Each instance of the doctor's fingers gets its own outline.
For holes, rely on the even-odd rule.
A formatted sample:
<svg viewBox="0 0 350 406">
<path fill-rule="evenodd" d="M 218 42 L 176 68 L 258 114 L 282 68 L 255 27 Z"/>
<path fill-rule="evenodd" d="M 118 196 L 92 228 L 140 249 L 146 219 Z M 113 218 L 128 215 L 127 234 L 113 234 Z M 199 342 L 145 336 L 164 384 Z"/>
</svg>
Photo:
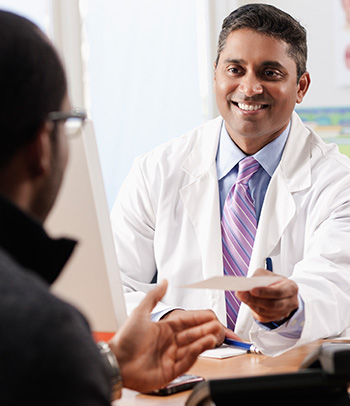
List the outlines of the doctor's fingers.
<svg viewBox="0 0 350 406">
<path fill-rule="evenodd" d="M 283 279 L 273 284 L 266 287 L 255 288 L 250 291 L 251 295 L 259 298 L 276 299 L 281 299 L 293 297 L 298 294 L 298 285 L 293 281 L 284 277 Z"/>
<path fill-rule="evenodd" d="M 272 312 L 274 311 L 265 311 L 265 309 L 257 308 L 255 312 L 252 308 L 252 312 L 254 319 L 261 323 L 278 322 L 282 320 L 287 321 L 291 316 L 297 308 L 290 310 Z"/>
<path fill-rule="evenodd" d="M 243 292 L 245 293 L 244 297 L 242 301 L 250 307 L 253 312 L 254 318 L 261 322 L 265 322 L 276 321 L 288 317 L 292 311 L 298 308 L 298 297 L 292 297 L 281 299 L 265 299 L 257 298 L 251 295 L 247 292 Z"/>
</svg>

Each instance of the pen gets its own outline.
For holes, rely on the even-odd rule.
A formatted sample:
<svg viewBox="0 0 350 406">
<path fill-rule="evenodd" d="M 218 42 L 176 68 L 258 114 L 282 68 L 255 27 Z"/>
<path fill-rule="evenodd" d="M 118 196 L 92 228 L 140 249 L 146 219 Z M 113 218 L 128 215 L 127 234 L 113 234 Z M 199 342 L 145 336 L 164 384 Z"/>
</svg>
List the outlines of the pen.
<svg viewBox="0 0 350 406">
<path fill-rule="evenodd" d="M 265 269 L 272 272 L 273 271 L 272 262 L 271 258 L 269 257 L 267 257 L 265 261 Z M 272 328 L 276 328 L 280 326 L 277 323 L 273 322 L 270 323 L 275 327 Z"/>
<path fill-rule="evenodd" d="M 228 345 L 237 347 L 242 348 L 247 350 L 247 352 L 259 354 L 261 354 L 261 351 L 256 347 L 253 344 L 236 340 L 234 340 L 229 338 L 225 338 L 224 341 L 224 343 Z"/>
<path fill-rule="evenodd" d="M 267 257 L 265 261 L 265 269 L 272 272 L 273 271 L 272 262 L 271 258 L 269 257 Z"/>
</svg>

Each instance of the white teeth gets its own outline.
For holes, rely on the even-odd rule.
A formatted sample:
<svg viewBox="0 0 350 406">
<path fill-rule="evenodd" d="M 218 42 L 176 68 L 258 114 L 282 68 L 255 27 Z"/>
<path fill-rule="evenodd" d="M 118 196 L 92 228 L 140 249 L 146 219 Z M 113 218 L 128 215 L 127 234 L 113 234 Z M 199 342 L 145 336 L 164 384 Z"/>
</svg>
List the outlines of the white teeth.
<svg viewBox="0 0 350 406">
<path fill-rule="evenodd" d="M 238 103 L 238 107 L 243 110 L 250 111 L 255 111 L 262 108 L 264 106 L 262 105 L 250 105 L 246 104 Z"/>
</svg>

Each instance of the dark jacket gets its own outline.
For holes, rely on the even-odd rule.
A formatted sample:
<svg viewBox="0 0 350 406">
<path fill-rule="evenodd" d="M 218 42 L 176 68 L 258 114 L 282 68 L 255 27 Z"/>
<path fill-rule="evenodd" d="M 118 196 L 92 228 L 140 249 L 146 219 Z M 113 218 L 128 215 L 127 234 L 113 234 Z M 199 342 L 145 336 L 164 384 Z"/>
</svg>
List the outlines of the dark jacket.
<svg viewBox="0 0 350 406">
<path fill-rule="evenodd" d="M 75 242 L 67 239 L 51 240 L 39 223 L 0 196 L 0 404 L 4 406 L 26 403 L 36 405 L 110 405 L 110 384 L 98 351 L 92 337 L 87 321 L 75 308 L 49 293 L 49 286 L 57 277 L 73 250 Z"/>
</svg>

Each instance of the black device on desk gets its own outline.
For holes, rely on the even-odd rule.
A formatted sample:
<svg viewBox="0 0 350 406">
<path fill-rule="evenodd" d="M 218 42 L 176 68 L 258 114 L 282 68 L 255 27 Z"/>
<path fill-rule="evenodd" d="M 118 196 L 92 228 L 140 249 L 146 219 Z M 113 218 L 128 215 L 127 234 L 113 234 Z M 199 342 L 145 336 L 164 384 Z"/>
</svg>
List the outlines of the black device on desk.
<svg viewBox="0 0 350 406">
<path fill-rule="evenodd" d="M 197 384 L 186 402 L 186 406 L 208 406 L 237 405 L 241 404 L 245 406 L 255 405 L 302 406 L 341 406 L 350 405 L 350 401 L 347 389 L 350 382 L 350 344 L 326 343 L 306 357 L 299 371 L 294 373 L 258 376 L 254 377 L 210 380 Z"/>
<path fill-rule="evenodd" d="M 204 378 L 197 375 L 189 374 L 183 374 L 178 377 L 172 381 L 164 387 L 153 391 L 146 394 L 152 395 L 165 396 L 191 389 L 199 382 L 204 381 Z"/>
</svg>

